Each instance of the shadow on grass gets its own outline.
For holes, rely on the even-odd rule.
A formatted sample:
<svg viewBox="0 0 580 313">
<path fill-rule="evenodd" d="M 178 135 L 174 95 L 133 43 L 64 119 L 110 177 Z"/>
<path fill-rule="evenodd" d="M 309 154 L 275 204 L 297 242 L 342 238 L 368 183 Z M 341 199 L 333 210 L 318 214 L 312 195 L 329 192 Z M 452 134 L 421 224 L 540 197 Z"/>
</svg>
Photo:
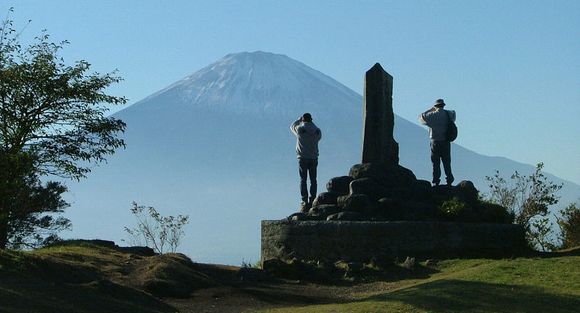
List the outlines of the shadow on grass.
<svg viewBox="0 0 580 313">
<path fill-rule="evenodd" d="M 99 281 L 83 284 L 73 284 L 47 281 L 30 277 L 25 278 L 11 274 L 4 275 L 0 271 L 0 312 L 7 313 L 43 313 L 52 312 L 67 313 L 128 312 L 157 313 L 176 312 L 172 307 L 142 292 L 106 281 Z"/>
<path fill-rule="evenodd" d="M 175 312 L 175 309 L 148 294 L 138 290 L 113 283 L 106 279 L 96 270 L 89 266 L 64 262 L 55 258 L 43 258 L 32 256 L 21 252 L 0 250 L 0 313 L 47 313 L 51 312 L 68 313 L 127 312 L 158 313 Z"/>
<path fill-rule="evenodd" d="M 295 290 L 290 290 L 273 286 L 269 286 L 266 288 L 246 288 L 239 290 L 245 295 L 256 298 L 263 302 L 271 304 L 300 305 L 321 304 L 337 302 L 335 298 L 331 296 L 314 293 L 300 293 Z"/>
<path fill-rule="evenodd" d="M 363 274 L 363 281 L 367 282 L 378 281 L 386 281 L 393 282 L 406 280 L 411 279 L 425 279 L 429 278 L 433 275 L 440 272 L 437 268 L 430 267 L 419 264 L 414 265 L 412 269 L 409 269 L 397 264 L 391 264 L 383 267 L 377 271 L 370 270 Z"/>
<path fill-rule="evenodd" d="M 394 263 L 376 264 L 365 264 L 358 262 L 334 264 L 326 264 L 320 265 L 316 263 L 297 261 L 290 263 L 279 261 L 268 265 L 264 272 L 271 278 L 296 280 L 331 286 L 352 286 L 361 283 L 365 283 L 379 281 L 386 281 L 393 282 L 411 279 L 425 279 L 440 271 L 432 267 L 428 267 L 417 263 L 408 268 Z"/>
<path fill-rule="evenodd" d="M 562 250 L 551 252 L 536 252 L 536 256 L 544 258 L 564 257 L 565 256 L 580 256 L 580 246 L 576 246 L 578 247 L 574 247 Z"/>
<path fill-rule="evenodd" d="M 455 280 L 442 280 L 403 290 L 398 292 L 370 297 L 362 301 L 399 301 L 430 312 L 571 312 L 576 312 L 580 306 L 580 296 L 555 294 L 540 288 L 528 286 L 509 285 Z"/>
<path fill-rule="evenodd" d="M 334 294 L 328 292 L 328 290 L 320 292 L 307 285 L 313 284 L 330 288 L 353 287 L 358 285 L 380 281 L 396 282 L 411 279 L 425 279 L 440 271 L 418 264 L 411 270 L 395 264 L 389 264 L 379 268 L 364 268 L 354 273 L 347 274 L 349 278 L 345 278 L 345 271 L 338 269 L 322 269 L 300 263 L 292 265 L 292 270 L 283 274 L 290 274 L 286 278 L 298 279 L 291 284 L 275 276 L 270 277 L 262 282 L 252 282 L 232 285 L 238 292 L 257 299 L 263 302 L 272 304 L 301 305 L 338 303 L 351 302 L 349 298 L 340 299 Z M 306 287 L 307 291 L 301 290 Z"/>
</svg>

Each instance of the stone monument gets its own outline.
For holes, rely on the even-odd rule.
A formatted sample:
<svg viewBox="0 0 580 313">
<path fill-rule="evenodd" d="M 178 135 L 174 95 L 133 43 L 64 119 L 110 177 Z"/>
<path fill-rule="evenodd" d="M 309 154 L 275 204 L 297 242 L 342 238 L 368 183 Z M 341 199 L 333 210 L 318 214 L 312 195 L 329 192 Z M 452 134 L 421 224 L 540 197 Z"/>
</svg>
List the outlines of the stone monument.
<svg viewBox="0 0 580 313">
<path fill-rule="evenodd" d="M 478 191 L 470 181 L 463 181 L 453 187 L 441 186 L 432 187 L 429 181 L 417 179 L 411 170 L 399 165 L 398 144 L 394 139 L 394 115 L 392 103 L 393 79 L 377 62 L 366 74 L 363 110 L 364 114 L 362 163 L 352 166 L 348 175 L 332 178 L 326 185 L 327 191 L 319 194 L 309 212 L 292 214 L 286 219 L 275 221 L 262 221 L 262 261 L 272 259 L 287 260 L 295 258 L 306 260 L 348 260 L 367 261 L 374 258 L 391 259 L 409 256 L 423 258 L 432 257 L 439 258 L 468 256 L 515 255 L 527 249 L 523 227 L 512 224 L 514 218 L 503 207 L 479 201 Z"/>
<path fill-rule="evenodd" d="M 393 77 L 384 70 L 378 62 L 365 73 L 365 84 L 363 104 L 363 119 L 364 123 L 363 132 L 363 140 L 362 163 L 376 163 L 391 162 L 395 164 L 399 162 L 398 151 L 398 144 L 394 139 L 393 133 L 394 129 L 394 116 L 392 103 Z"/>
</svg>

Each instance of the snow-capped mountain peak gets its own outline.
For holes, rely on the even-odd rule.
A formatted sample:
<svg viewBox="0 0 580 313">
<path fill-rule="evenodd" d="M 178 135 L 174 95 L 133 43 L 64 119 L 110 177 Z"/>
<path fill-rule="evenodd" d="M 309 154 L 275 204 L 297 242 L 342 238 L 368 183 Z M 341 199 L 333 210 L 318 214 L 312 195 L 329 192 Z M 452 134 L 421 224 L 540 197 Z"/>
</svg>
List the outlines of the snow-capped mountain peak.
<svg viewBox="0 0 580 313">
<path fill-rule="evenodd" d="M 172 99 L 166 102 L 192 108 L 205 108 L 213 110 L 241 113 L 288 115 L 294 115 L 298 112 L 304 111 L 323 111 L 345 108 L 344 98 L 349 98 L 349 104 L 345 107 L 352 107 L 352 103 L 356 103 L 360 96 L 348 88 L 326 75 L 284 55 L 260 51 L 230 54 L 154 94 L 135 105 L 168 105 L 161 103 L 148 103 L 153 99 Z M 360 107 L 353 107 L 352 110 L 360 110 Z"/>
</svg>

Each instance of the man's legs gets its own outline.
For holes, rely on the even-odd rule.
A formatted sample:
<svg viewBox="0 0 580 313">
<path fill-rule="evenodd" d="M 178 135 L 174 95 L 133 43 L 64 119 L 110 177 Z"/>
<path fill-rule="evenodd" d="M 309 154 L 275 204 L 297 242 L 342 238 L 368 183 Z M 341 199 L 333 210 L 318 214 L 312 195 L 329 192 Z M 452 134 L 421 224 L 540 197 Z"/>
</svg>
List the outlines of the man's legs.
<svg viewBox="0 0 580 313">
<path fill-rule="evenodd" d="M 307 160 L 303 159 L 299 159 L 299 165 L 300 183 L 300 187 L 302 202 L 306 204 L 307 202 L 308 204 L 308 195 L 307 182 L 308 166 L 307 168 L 308 163 Z"/>
<path fill-rule="evenodd" d="M 440 181 L 441 172 L 440 165 L 440 158 L 438 141 L 431 141 L 431 150 L 432 172 L 433 178 L 432 183 L 435 185 L 439 185 Z"/>
<path fill-rule="evenodd" d="M 309 203 L 312 204 L 317 194 L 317 169 L 318 161 L 319 160 L 315 159 L 313 160 L 309 160 L 310 162 L 309 166 L 310 186 L 310 196 Z"/>
<path fill-rule="evenodd" d="M 446 176 L 446 181 L 447 185 L 451 185 L 453 183 L 454 179 L 451 169 L 451 152 L 450 148 L 451 146 L 450 142 L 442 142 L 444 143 L 442 146 L 441 157 L 444 169 Z"/>
</svg>

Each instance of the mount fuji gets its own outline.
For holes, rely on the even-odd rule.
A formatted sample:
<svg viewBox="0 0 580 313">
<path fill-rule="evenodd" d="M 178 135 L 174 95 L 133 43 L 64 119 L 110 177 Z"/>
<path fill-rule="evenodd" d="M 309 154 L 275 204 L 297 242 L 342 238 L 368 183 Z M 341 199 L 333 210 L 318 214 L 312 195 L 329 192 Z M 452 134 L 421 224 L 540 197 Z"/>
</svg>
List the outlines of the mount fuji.
<svg viewBox="0 0 580 313">
<path fill-rule="evenodd" d="M 156 207 L 163 215 L 190 214 L 190 221 L 180 250 L 196 261 L 234 264 L 259 260 L 260 221 L 264 219 L 280 219 L 296 211 L 299 203 L 298 170 L 294 149 L 295 139 L 289 130 L 290 124 L 305 112 L 310 112 L 323 133 L 323 139 L 320 143 L 319 192 L 324 191 L 324 184 L 332 177 L 346 175 L 352 165 L 360 162 L 362 141 L 362 96 L 326 75 L 286 56 L 263 52 L 244 53 L 229 55 L 156 93 L 115 114 L 128 124 L 123 137 L 127 144 L 126 150 L 117 152 L 106 165 L 95 168 L 86 180 L 69 184 L 68 198 L 73 207 L 67 213 L 74 226 L 72 237 L 94 237 L 118 241 L 126 237 L 122 227 L 135 225 L 130 212 L 131 202 Z M 471 180 L 480 188 L 485 187 L 484 177 L 499 170 L 507 176 L 515 170 L 531 174 L 533 167 L 503 158 L 483 156 L 458 145 L 453 145 L 453 165 L 456 181 Z M 418 178 L 430 180 L 429 142 L 426 130 L 396 115 L 395 122 L 395 138 L 400 144 L 400 164 L 412 170 Z M 580 195 L 580 186 L 566 181 L 564 194 Z M 562 181 L 550 175 L 554 181 Z"/>
</svg>

